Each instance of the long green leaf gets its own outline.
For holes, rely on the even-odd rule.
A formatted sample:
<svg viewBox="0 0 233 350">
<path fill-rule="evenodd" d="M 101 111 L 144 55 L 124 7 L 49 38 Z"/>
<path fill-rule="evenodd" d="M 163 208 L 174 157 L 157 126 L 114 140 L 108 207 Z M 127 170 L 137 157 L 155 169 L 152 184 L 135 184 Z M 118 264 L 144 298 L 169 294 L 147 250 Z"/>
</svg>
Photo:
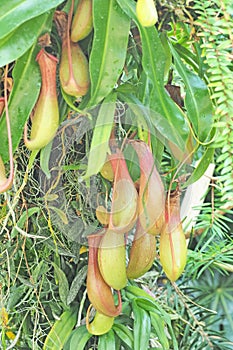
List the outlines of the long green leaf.
<svg viewBox="0 0 233 350">
<path fill-rule="evenodd" d="M 0 41 L 0 67 L 1 67 L 9 63 L 14 61 L 20 57 L 34 44 L 44 28 L 45 24 L 50 16 L 51 19 L 51 13 L 47 13 L 43 14 L 24 23 L 20 26 L 14 31 L 10 33 L 6 36 Z"/>
<path fill-rule="evenodd" d="M 136 118 L 133 121 L 131 118 L 130 122 L 132 126 L 136 127 L 140 124 L 142 124 L 145 131 L 146 132 L 155 133 L 154 127 L 151 121 L 151 118 L 150 109 L 144 105 L 143 104 L 136 96 L 130 93 L 119 93 L 118 95 L 119 97 L 122 101 L 127 103 L 127 104 L 134 114 Z"/>
<path fill-rule="evenodd" d="M 71 334 L 64 346 L 64 349 L 62 350 L 82 350 L 84 349 L 87 342 L 92 336 L 87 330 L 86 326 L 84 325 L 83 325 L 74 330 Z"/>
<path fill-rule="evenodd" d="M 69 337 L 76 322 L 77 318 L 77 308 L 75 307 L 68 310 L 64 311 L 60 317 L 60 319 L 56 321 L 55 322 L 51 329 L 46 338 L 43 346 L 43 350 L 62 350 L 64 347 L 64 345 Z"/>
<path fill-rule="evenodd" d="M 207 169 L 209 165 L 213 160 L 214 152 L 215 154 L 215 149 L 213 148 L 207 148 L 200 160 L 197 166 L 194 170 L 192 174 L 188 180 L 182 187 L 184 188 L 190 185 L 195 182 L 204 174 Z"/>
<path fill-rule="evenodd" d="M 146 134 L 148 138 L 148 133 L 150 134 L 152 147 L 154 156 L 158 164 L 160 164 L 162 157 L 164 147 L 165 143 L 166 132 L 160 135 L 152 122 L 151 118 L 152 114 L 150 108 L 146 107 L 138 98 L 133 95 L 129 93 L 128 94 L 124 93 L 119 93 L 118 95 L 122 101 L 126 102 L 130 110 L 132 110 L 134 118 L 130 119 L 130 126 L 136 126 L 139 134 L 139 138 L 147 142 L 147 141 L 143 139 L 142 135 L 140 135 L 140 129 L 144 131 L 141 132 Z M 167 125 L 166 119 L 163 119 L 163 122 Z M 163 124 L 161 122 L 160 127 L 161 128 Z M 159 115 L 157 119 L 158 121 Z M 165 131 L 165 125 L 164 128 Z"/>
<path fill-rule="evenodd" d="M 177 70 L 184 82 L 185 86 L 186 95 L 185 96 L 185 105 L 189 119 L 193 126 L 197 136 L 202 142 L 206 140 L 211 130 L 212 121 L 213 107 L 209 94 L 207 86 L 203 80 L 196 74 L 186 67 L 180 58 L 175 49 L 171 44 L 170 46 L 171 51 L 174 58 L 174 63 Z"/>
<path fill-rule="evenodd" d="M 142 44 L 142 53 L 143 51 L 142 62 L 143 68 L 151 82 L 152 86 L 150 97 L 150 107 L 152 111 L 151 116 L 152 122 L 159 132 L 169 140 L 173 141 L 182 152 L 185 148 L 186 140 L 187 140 L 189 132 L 184 113 L 167 94 L 164 88 L 164 74 L 166 58 L 163 47 L 156 29 L 155 27 L 148 28 L 141 26 L 137 19 L 135 9 L 136 3 L 132 0 L 117 0 L 117 1 L 125 12 L 133 19 L 139 28 Z"/>
<path fill-rule="evenodd" d="M 17 226 L 22 229 L 25 223 L 31 216 L 40 211 L 40 208 L 38 207 L 31 207 L 33 208 L 29 208 L 21 214 L 20 218 L 17 223 Z M 15 227 L 12 230 L 11 235 L 12 239 L 19 233 Z"/>
<path fill-rule="evenodd" d="M 115 108 L 116 94 L 112 94 L 107 97 L 102 104 L 100 108 L 99 112 L 94 129 L 88 160 L 88 165 L 86 173 L 83 179 L 85 179 L 93 175 L 98 173 L 101 169 L 106 159 L 108 148 L 109 150 L 109 140 L 111 133 L 113 125 Z"/>
<path fill-rule="evenodd" d="M 168 139 L 173 141 L 182 151 L 188 137 L 188 127 L 186 122 L 184 113 L 182 111 L 168 95 L 164 88 L 163 76 L 159 77 L 164 70 L 165 61 L 163 57 L 163 48 L 157 32 L 155 28 L 149 28 L 147 29 L 141 28 L 143 56 L 143 60 L 142 60 L 144 69 L 149 77 L 151 78 L 153 86 L 154 87 L 151 94 L 150 107 L 152 111 L 152 121 L 158 131 Z"/>
<path fill-rule="evenodd" d="M 150 318 L 148 312 L 143 309 L 139 307 L 135 301 L 132 302 L 132 306 L 134 317 L 134 350 L 148 349 L 151 327 L 151 323 Z"/>
<path fill-rule="evenodd" d="M 69 291 L 67 298 L 67 304 L 70 305 L 75 299 L 86 278 L 87 272 L 87 267 L 85 264 L 77 273 L 77 274 L 73 280 L 71 285 Z"/>
<path fill-rule="evenodd" d="M 95 0 L 93 3 L 93 13 L 94 35 L 93 44 L 90 57 L 91 96 L 89 105 L 96 105 L 111 92 L 117 82 L 123 68 L 126 56 L 127 47 L 130 25 L 130 20 L 120 8 L 115 0 Z"/>
<path fill-rule="evenodd" d="M 35 104 L 39 94 L 41 81 L 39 67 L 35 60 L 37 51 L 35 43 L 23 56 L 18 59 L 13 70 L 13 82 L 14 80 L 13 88 L 10 95 L 9 102 L 9 113 L 11 125 L 11 132 L 12 136 L 13 150 L 17 148 L 22 136 L 22 134 L 25 123 L 29 116 Z M 8 152 L 7 133 L 5 114 L 0 118 L 0 140 L 3 140 L 0 150 L 0 153 L 4 162 L 6 162 L 9 158 Z M 51 23 L 51 15 L 43 15 L 43 22 L 40 23 L 40 28 L 37 28 L 39 33 L 44 30 L 49 30 Z"/>
<path fill-rule="evenodd" d="M 58 280 L 59 294 L 61 300 L 67 307 L 67 299 L 69 291 L 69 287 L 67 279 L 65 273 L 54 263 L 51 264 L 53 265 L 55 272 L 55 274 Z"/>
<path fill-rule="evenodd" d="M 114 350 L 116 349 L 115 342 L 115 338 L 113 330 L 110 330 L 109 332 L 100 336 L 99 337 L 98 346 L 98 350 L 105 350 L 109 349 Z"/>
<path fill-rule="evenodd" d="M 178 346 L 174 331 L 172 325 L 170 316 L 162 307 L 156 300 L 143 290 L 141 288 L 134 286 L 127 286 L 126 289 L 126 294 L 130 301 L 131 300 L 135 300 L 137 304 L 139 307 L 144 309 L 149 312 L 155 312 L 159 314 L 163 319 L 167 325 L 170 334 L 172 338 L 174 349 L 174 350 L 178 350 Z"/>
<path fill-rule="evenodd" d="M 172 338 L 174 350 L 178 350 L 178 346 L 177 342 L 171 321 L 170 315 L 161 307 L 161 305 L 154 300 L 154 301 L 147 297 L 141 297 L 143 298 L 138 297 L 136 300 L 137 306 L 149 312 L 156 312 L 161 315 L 162 319 L 164 320 L 167 325 L 171 338 Z"/>
<path fill-rule="evenodd" d="M 52 149 L 52 145 L 53 141 L 50 142 L 50 143 L 45 146 L 45 147 L 41 149 L 40 154 L 40 165 L 41 169 L 44 173 L 46 175 L 47 179 L 50 179 L 51 177 L 49 166 L 49 162 Z"/>
<path fill-rule="evenodd" d="M 204 57 L 203 59 L 200 63 L 200 61 L 199 57 L 195 54 L 191 52 L 187 48 L 183 46 L 178 43 L 175 43 L 174 47 L 179 56 L 189 65 L 190 65 L 195 72 L 202 78 L 203 78 L 206 83 L 208 84 L 209 80 L 207 74 L 206 76 L 206 72 L 208 68 L 207 64 L 203 62 L 204 61 Z"/>
<path fill-rule="evenodd" d="M 133 349 L 134 348 L 133 335 L 129 328 L 126 326 L 122 324 L 117 324 L 117 323 L 113 325 L 113 329 L 115 333 L 121 340 L 129 349 Z"/>
<path fill-rule="evenodd" d="M 163 350 L 169 350 L 169 343 L 167 335 L 165 329 L 165 323 L 161 316 L 159 315 L 155 312 L 150 312 L 149 315 L 150 313 L 151 322 L 154 329 L 155 333 L 158 338 L 160 343 L 162 346 Z"/>
<path fill-rule="evenodd" d="M 4 37 L 13 31 L 17 28 L 22 24 L 30 19 L 34 18 L 54 8 L 63 2 L 65 0 L 42 0 L 38 1 L 32 0 L 1 0 L 0 5 L 0 39 Z"/>
</svg>

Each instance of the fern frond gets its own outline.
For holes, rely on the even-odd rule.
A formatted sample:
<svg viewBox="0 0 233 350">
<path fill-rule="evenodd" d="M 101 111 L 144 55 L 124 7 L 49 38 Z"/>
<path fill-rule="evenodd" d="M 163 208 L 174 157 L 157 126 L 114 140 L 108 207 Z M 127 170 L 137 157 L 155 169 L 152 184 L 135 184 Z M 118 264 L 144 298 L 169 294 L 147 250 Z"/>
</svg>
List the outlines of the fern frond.
<svg viewBox="0 0 233 350">
<path fill-rule="evenodd" d="M 217 165 L 217 169 L 220 173 L 219 184 L 222 188 L 222 201 L 233 203 L 233 117 L 233 90 L 232 92 L 233 68 L 232 62 L 233 60 L 233 21 L 231 0 L 210 0 L 208 1 L 194 0 L 194 7 L 197 17 L 196 24 L 200 29 L 198 34 L 202 40 L 202 49 L 208 66 L 209 86 L 212 92 L 212 98 L 215 106 L 214 121 L 214 125 L 217 131 L 217 135 L 213 146 L 216 148 L 221 148 L 221 154 L 216 158 Z"/>
</svg>

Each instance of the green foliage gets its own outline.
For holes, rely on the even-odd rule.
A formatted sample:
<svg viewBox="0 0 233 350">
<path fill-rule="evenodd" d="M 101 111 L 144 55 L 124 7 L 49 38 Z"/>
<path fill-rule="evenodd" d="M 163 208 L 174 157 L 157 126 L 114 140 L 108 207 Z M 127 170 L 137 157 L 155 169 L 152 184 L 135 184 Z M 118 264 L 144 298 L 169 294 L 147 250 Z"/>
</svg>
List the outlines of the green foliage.
<svg viewBox="0 0 233 350">
<path fill-rule="evenodd" d="M 24 124 L 28 118 L 34 106 L 39 94 L 41 81 L 38 65 L 35 63 L 36 51 L 35 44 L 19 59 L 14 67 L 12 74 L 15 81 L 9 101 L 9 111 L 11 123 L 13 147 L 15 151 L 21 139 L 23 130 Z M 3 115 L 0 122 L 0 134 L 1 139 L 6 139 L 7 137 L 6 123 L 5 116 Z M 8 147 L 7 143 L 4 143 L 1 148 L 1 155 L 4 161 L 9 160 Z M 31 90 L 31 84 L 35 87 Z"/>
<path fill-rule="evenodd" d="M 27 26 L 30 24 L 27 21 L 40 15 L 58 6 L 63 0 L 53 0 L 49 2 L 41 0 L 40 3 L 35 3 L 28 1 L 22 1 L 14 0 L 10 3 L 4 0 L 1 2 L 0 9 L 1 16 L 0 19 L 1 25 L 0 34 L 0 38 L 4 38 L 6 36 L 10 33 L 14 31 L 22 24 Z"/>
<path fill-rule="evenodd" d="M 95 31 L 93 44 L 90 57 L 91 94 L 89 103 L 87 104 L 90 106 L 97 104 L 112 91 L 121 73 L 125 61 L 129 30 L 130 26 L 130 20 L 116 4 L 116 0 L 111 0 L 103 4 L 102 0 L 98 0 L 93 3 L 93 18 Z"/>
<path fill-rule="evenodd" d="M 116 94 L 108 96 L 101 105 L 98 116 L 96 121 L 91 144 L 88 163 L 87 171 L 84 177 L 88 177 L 98 173 L 101 169 L 105 162 L 109 148 L 109 141 L 113 125 L 114 125 L 114 116 L 116 105 Z"/>
<path fill-rule="evenodd" d="M 191 286 L 190 290 L 193 294 L 195 298 L 198 298 L 200 304 L 213 310 L 217 312 L 212 317 L 214 325 L 214 329 L 216 330 L 220 329 L 224 330 L 225 335 L 230 338 L 232 333 L 233 328 L 232 307 L 232 275 L 227 275 L 223 277 L 216 271 L 214 275 L 206 272 L 199 281 L 198 285 L 195 281 Z"/>
<path fill-rule="evenodd" d="M 57 6 L 57 5 L 63 1 L 53 1 L 48 4 L 46 1 L 42 1 L 39 5 L 35 6 L 31 1 L 27 1 L 27 5 L 24 1 L 14 1 L 14 3 L 9 4 L 5 0 L 1 2 L 1 11 L 0 24 L 1 28 L 0 39 L 0 65 L 1 67 L 21 57 L 37 41 L 38 37 L 48 31 L 51 26 L 51 22 L 53 13 L 49 10 Z"/>
<path fill-rule="evenodd" d="M 184 102 L 191 125 L 192 124 L 196 136 L 200 142 L 204 142 L 207 138 L 211 132 L 212 118 L 213 107 L 210 98 L 208 89 L 205 83 L 198 75 L 193 72 L 183 63 L 175 49 L 171 45 L 171 49 L 174 60 L 174 64 L 182 79 L 185 85 L 185 90 L 186 92 Z"/>
<path fill-rule="evenodd" d="M 233 247 L 232 236 L 233 150 L 232 46 L 233 14 L 231 0 L 194 0 L 190 8 L 189 1 L 155 1 L 160 19 L 156 27 L 144 28 L 138 22 L 135 11 L 136 2 L 132 0 L 93 0 L 93 32 L 79 44 L 89 61 L 90 87 L 87 95 L 76 100 L 62 91 L 57 73 L 57 87 L 60 116 L 60 127 L 54 140 L 39 152 L 29 154 L 22 141 L 23 129 L 33 110 L 39 94 L 41 83 L 40 71 L 35 59 L 40 48 L 42 34 L 49 34 L 50 43 L 46 42 L 46 49 L 60 60 L 62 45 L 54 20 L 55 10 L 69 12 L 71 1 L 3 0 L 0 5 L 0 98 L 4 95 L 4 83 L 5 65 L 9 64 L 8 99 L 15 168 L 13 188 L 0 196 L 0 343 L 1 349 L 62 349 L 66 350 L 99 349 L 154 349 L 191 350 L 232 349 L 233 341 L 232 299 Z M 87 259 L 87 235 L 102 228 L 96 217 L 95 210 L 99 204 L 111 207 L 112 187 L 99 173 L 109 151 L 109 141 L 114 133 L 117 146 L 123 149 L 131 177 L 136 182 L 140 174 L 138 159 L 127 146 L 127 139 L 140 139 L 150 144 L 156 164 L 162 175 L 166 192 L 179 182 L 182 191 L 202 177 L 211 162 L 217 163 L 206 198 L 191 232 L 186 233 L 189 238 L 188 262 L 184 273 L 176 283 L 170 283 L 164 275 L 158 258 L 149 272 L 126 286 L 121 292 L 123 305 L 122 312 L 109 332 L 98 337 L 88 333 L 85 323 L 89 302 L 86 291 Z M 8 172 L 9 159 L 6 122 L 6 111 L 0 118 L 0 154 Z"/>
<path fill-rule="evenodd" d="M 209 80 L 209 86 L 212 90 L 211 97 L 215 104 L 215 126 L 218 130 L 214 143 L 214 148 L 221 147 L 221 153 L 217 158 L 217 162 L 220 175 L 219 182 L 222 189 L 222 200 L 232 203 L 233 180 L 232 178 L 233 162 L 232 151 L 233 147 L 232 143 L 233 137 L 232 112 L 233 108 L 232 101 L 232 90 L 231 86 L 232 74 L 232 50 L 233 40 L 232 36 L 233 24 L 231 2 L 227 0 L 219 0 L 217 1 L 209 1 L 203 2 L 199 1 L 195 1 L 194 9 L 198 16 L 196 23 L 201 29 L 198 34 L 202 40 L 201 47 L 205 56 L 206 62 L 208 66 L 207 72 Z"/>
<path fill-rule="evenodd" d="M 152 123 L 160 133 L 172 141 L 183 151 L 188 135 L 188 130 L 183 113 L 166 93 L 163 84 L 164 86 L 165 53 L 157 32 L 155 27 L 149 28 L 143 28 L 138 22 L 135 13 L 135 1 L 130 1 L 118 0 L 118 1 L 129 16 L 133 17 L 140 31 L 142 44 L 142 66 L 149 82 L 152 86 L 150 93 L 150 102 L 149 106 L 154 114 L 151 115 Z M 179 124 L 179 133 L 177 133 L 177 128 Z"/>
<path fill-rule="evenodd" d="M 43 345 L 43 350 L 54 350 L 63 349 L 66 342 L 76 322 L 77 316 L 77 310 L 78 309 L 74 308 L 73 309 L 64 311 L 60 317 L 54 324 L 45 340 L 44 347 Z"/>
</svg>

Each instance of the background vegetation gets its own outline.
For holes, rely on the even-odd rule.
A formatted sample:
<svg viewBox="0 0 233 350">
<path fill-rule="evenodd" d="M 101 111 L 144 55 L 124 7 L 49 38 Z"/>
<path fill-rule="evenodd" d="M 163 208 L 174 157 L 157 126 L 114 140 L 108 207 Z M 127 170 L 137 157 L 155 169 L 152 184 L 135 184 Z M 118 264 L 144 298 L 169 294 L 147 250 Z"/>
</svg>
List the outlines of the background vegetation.
<svg viewBox="0 0 233 350">
<path fill-rule="evenodd" d="M 14 161 L 14 181 L 11 189 L 0 195 L 0 317 L 2 349 L 79 349 L 176 349 L 183 350 L 232 349 L 233 343 L 233 242 L 232 238 L 233 176 L 233 95 L 232 88 L 233 8 L 231 0 L 155 1 L 159 19 L 155 27 L 147 28 L 141 26 L 136 17 L 134 0 L 93 0 L 94 30 L 80 44 L 88 60 L 91 84 L 87 95 L 77 101 L 62 90 L 57 75 L 57 88 L 59 101 L 60 127 L 53 141 L 39 152 L 28 151 L 22 139 L 24 124 L 28 119 L 39 95 L 41 80 L 35 57 L 40 49 L 41 37 L 47 32 L 50 38 L 45 49 L 60 59 L 61 53 L 61 40 L 54 21 L 54 14 L 58 11 L 69 12 L 71 1 L 41 1 L 38 7 L 33 0 L 2 1 L 0 5 L 0 60 L 1 96 L 4 96 L 4 78 L 6 65 L 10 66 L 7 83 Z M 204 174 L 210 163 L 216 164 L 203 205 L 197 220 L 186 234 L 189 239 L 188 262 L 184 273 L 176 283 L 170 283 L 165 277 L 158 258 L 149 272 L 129 284 L 122 292 L 123 312 L 115 321 L 111 331 L 101 336 L 91 336 L 85 328 L 85 317 L 89 303 L 86 292 L 87 254 L 86 236 L 101 227 L 95 215 L 96 204 L 109 197 L 110 184 L 99 173 L 108 148 L 109 128 L 113 123 L 119 145 L 128 137 L 135 137 L 146 141 L 150 130 L 152 150 L 167 191 L 179 180 L 183 197 L 188 187 Z M 5 111 L 0 119 L 0 154 L 8 172 L 9 164 L 6 118 Z M 138 179 L 138 170 L 129 153 L 127 157 L 131 175 Z M 55 344 L 57 333 L 65 327 L 66 338 Z"/>
</svg>

